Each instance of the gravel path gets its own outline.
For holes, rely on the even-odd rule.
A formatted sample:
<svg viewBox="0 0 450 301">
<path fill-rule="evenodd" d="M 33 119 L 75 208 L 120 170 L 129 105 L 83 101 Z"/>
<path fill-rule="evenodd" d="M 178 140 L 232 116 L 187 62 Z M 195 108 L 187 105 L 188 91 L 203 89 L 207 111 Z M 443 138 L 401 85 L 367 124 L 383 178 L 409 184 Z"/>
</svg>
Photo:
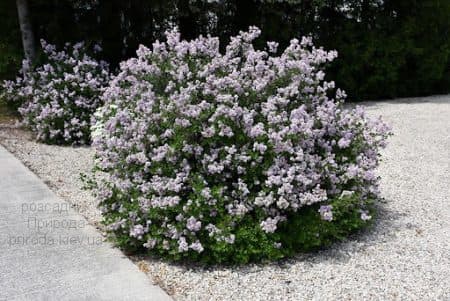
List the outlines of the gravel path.
<svg viewBox="0 0 450 301">
<path fill-rule="evenodd" d="M 101 219 L 101 214 L 97 207 L 97 202 L 90 192 L 82 189 L 83 184 L 80 180 L 80 173 L 89 173 L 92 168 L 94 151 L 90 148 L 86 147 L 80 147 L 74 148 L 36 143 L 28 132 L 22 130 L 15 125 L 11 124 L 0 124 L 0 143 L 13 153 L 29 168 L 34 172 L 60 197 L 68 201 L 73 207 L 77 211 L 87 219 L 92 224 L 98 227 Z"/>
<path fill-rule="evenodd" d="M 134 258 L 142 270 L 146 271 L 155 281 L 177 300 L 450 300 L 450 105 L 450 95 L 423 98 L 401 99 L 393 101 L 364 103 L 370 115 L 381 115 L 392 125 L 394 134 L 387 149 L 383 153 L 383 162 L 378 172 L 382 179 L 382 193 L 385 201 L 380 208 L 380 216 L 374 228 L 328 250 L 313 254 L 300 255 L 280 263 L 233 268 L 218 267 L 206 269 L 168 264 L 155 259 L 143 258 Z M 65 198 L 93 223 L 99 222 L 99 214 L 95 206 L 95 201 L 88 193 L 80 191 L 79 173 L 89 171 L 93 152 L 88 148 L 68 148 L 42 145 L 30 141 L 23 132 L 0 127 L 0 142 L 4 145 L 48 183 L 58 195 Z"/>
</svg>

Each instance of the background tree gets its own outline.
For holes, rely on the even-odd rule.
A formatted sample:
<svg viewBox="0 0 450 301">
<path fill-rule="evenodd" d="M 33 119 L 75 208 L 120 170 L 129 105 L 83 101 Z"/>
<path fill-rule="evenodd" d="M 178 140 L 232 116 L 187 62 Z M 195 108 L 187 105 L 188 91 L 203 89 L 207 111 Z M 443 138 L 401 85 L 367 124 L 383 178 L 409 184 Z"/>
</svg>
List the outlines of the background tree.
<svg viewBox="0 0 450 301">
<path fill-rule="evenodd" d="M 413 96 L 450 92 L 450 1 L 446 0 L 266 0 L 106 0 L 29 0 L 31 22 L 37 38 L 43 38 L 60 46 L 66 42 L 85 41 L 89 43 L 101 43 L 104 49 L 103 56 L 114 68 L 122 60 L 134 55 L 139 44 L 151 45 L 153 41 L 161 38 L 165 30 L 178 25 L 183 38 L 189 39 L 201 34 L 210 34 L 218 37 L 225 42 L 240 30 L 246 30 L 249 25 L 255 25 L 263 29 L 263 35 L 255 44 L 263 48 L 266 40 L 276 40 L 284 47 L 293 36 L 312 35 L 316 44 L 328 49 L 337 49 L 339 57 L 328 70 L 327 75 L 346 90 L 352 100 Z M 0 79 L 13 77 L 18 69 L 22 55 L 20 44 L 20 29 L 14 0 L 0 1 Z"/>
<path fill-rule="evenodd" d="M 18 14 L 23 46 L 25 57 L 29 60 L 34 62 L 36 54 L 35 46 L 35 42 L 33 30 L 30 17 L 28 2 L 27 0 L 16 0 L 17 10 Z"/>
</svg>

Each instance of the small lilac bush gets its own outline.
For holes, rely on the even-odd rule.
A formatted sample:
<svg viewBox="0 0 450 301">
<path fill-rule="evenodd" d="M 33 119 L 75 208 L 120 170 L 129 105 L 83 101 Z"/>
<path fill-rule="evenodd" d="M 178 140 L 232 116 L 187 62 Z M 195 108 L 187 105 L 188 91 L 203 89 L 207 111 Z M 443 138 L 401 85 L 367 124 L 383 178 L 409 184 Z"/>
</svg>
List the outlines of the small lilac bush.
<svg viewBox="0 0 450 301">
<path fill-rule="evenodd" d="M 37 140 L 49 143 L 66 144 L 90 144 L 90 129 L 92 116 L 95 111 L 102 103 L 99 96 L 109 80 L 108 64 L 103 61 L 98 61 L 86 54 L 86 49 L 83 43 L 78 43 L 73 45 L 67 44 L 63 51 L 57 51 L 55 46 L 41 40 L 42 49 L 46 63 L 33 68 L 28 61 L 24 61 L 20 76 L 14 81 L 4 81 L 3 86 L 3 97 L 8 100 L 19 104 L 19 111 L 23 118 L 23 123 L 37 133 Z"/>
<path fill-rule="evenodd" d="M 373 214 L 372 202 L 378 198 L 377 177 L 374 172 L 379 160 L 379 149 L 384 147 L 389 130 L 383 122 L 366 118 L 362 108 L 348 110 L 341 107 L 345 93 L 337 89 L 334 99 L 330 97 L 335 84 L 324 81 L 323 67 L 336 57 L 336 52 L 315 48 L 310 38 L 294 39 L 279 56 L 276 42 L 269 42 L 265 51 L 255 49 L 252 44 L 261 32 L 253 27 L 232 38 L 224 54 L 220 54 L 218 38 L 200 37 L 192 41 L 181 41 L 177 30 L 166 33 L 167 41 L 154 43 L 151 50 L 141 45 L 136 56 L 121 64 L 119 73 L 110 83 L 103 96 L 105 104 L 96 114 L 97 122 L 93 129 L 93 142 L 97 153 L 96 174 L 90 182 L 100 200 L 105 224 L 118 245 L 130 251 L 147 251 L 172 259 L 187 259 L 211 263 L 218 262 L 239 263 L 284 257 L 298 251 L 314 249 L 327 245 L 368 224 Z"/>
</svg>

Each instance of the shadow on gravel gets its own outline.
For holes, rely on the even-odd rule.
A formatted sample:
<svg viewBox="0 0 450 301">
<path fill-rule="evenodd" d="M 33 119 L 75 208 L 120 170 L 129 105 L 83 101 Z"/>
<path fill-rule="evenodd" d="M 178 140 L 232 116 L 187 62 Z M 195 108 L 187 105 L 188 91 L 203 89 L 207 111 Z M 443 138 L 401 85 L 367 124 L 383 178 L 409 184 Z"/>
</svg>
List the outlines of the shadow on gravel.
<svg viewBox="0 0 450 301">
<path fill-rule="evenodd" d="M 285 260 L 291 263 L 300 260 L 305 260 L 313 264 L 328 262 L 332 262 L 341 264 L 349 261 L 356 253 L 363 252 L 371 247 L 382 244 L 387 244 L 396 238 L 396 234 L 403 226 L 397 222 L 397 221 L 407 214 L 405 213 L 388 209 L 385 204 L 393 200 L 384 200 L 377 205 L 376 204 L 377 215 L 373 223 L 370 227 L 361 230 L 351 235 L 345 241 L 337 242 L 328 248 L 314 252 L 299 255 L 291 259 L 287 259 Z"/>
<path fill-rule="evenodd" d="M 371 247 L 376 245 L 388 243 L 396 238 L 396 233 L 403 226 L 395 222 L 407 214 L 390 210 L 384 205 L 393 200 L 383 200 L 376 205 L 377 215 L 372 225 L 353 234 L 343 241 L 334 243 L 332 246 L 314 252 L 300 253 L 292 257 L 273 262 L 252 263 L 244 265 L 223 265 L 225 264 L 206 266 L 198 263 L 182 262 L 172 262 L 156 257 L 148 255 L 135 255 L 130 257 L 136 262 L 141 260 L 152 262 L 162 261 L 166 264 L 184 271 L 197 272 L 213 272 L 231 270 L 234 272 L 248 274 L 257 272 L 267 268 L 289 269 L 292 265 L 300 263 L 309 266 L 326 263 L 343 264 L 347 263 L 356 253 L 362 252 Z"/>
</svg>

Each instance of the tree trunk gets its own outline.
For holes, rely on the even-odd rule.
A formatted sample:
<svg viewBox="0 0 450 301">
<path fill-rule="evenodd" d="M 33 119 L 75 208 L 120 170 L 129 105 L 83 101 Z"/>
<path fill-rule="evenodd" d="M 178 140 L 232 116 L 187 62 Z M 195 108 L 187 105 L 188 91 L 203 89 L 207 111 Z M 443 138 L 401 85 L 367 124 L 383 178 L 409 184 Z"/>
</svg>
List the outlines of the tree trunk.
<svg viewBox="0 0 450 301">
<path fill-rule="evenodd" d="M 36 53 L 35 50 L 35 44 L 34 35 L 31 23 L 29 12 L 28 1 L 26 0 L 16 0 L 17 9 L 18 13 L 20 27 L 25 58 L 32 62 L 34 61 Z"/>
</svg>

